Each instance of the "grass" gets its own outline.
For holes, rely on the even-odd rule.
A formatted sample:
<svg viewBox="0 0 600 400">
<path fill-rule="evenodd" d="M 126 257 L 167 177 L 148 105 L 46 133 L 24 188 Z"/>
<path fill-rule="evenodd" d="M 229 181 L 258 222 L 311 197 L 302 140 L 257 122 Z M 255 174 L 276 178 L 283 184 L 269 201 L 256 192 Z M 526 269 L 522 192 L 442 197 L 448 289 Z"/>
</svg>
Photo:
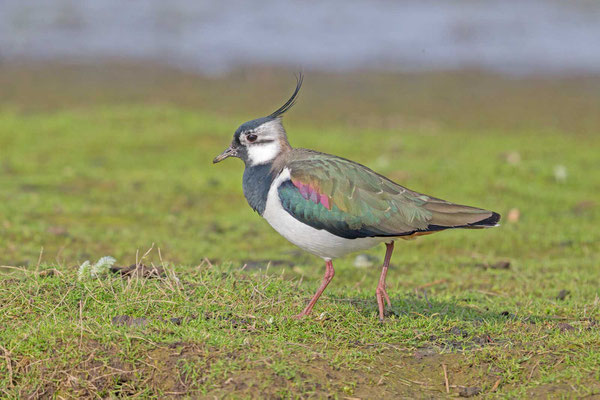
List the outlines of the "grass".
<svg viewBox="0 0 600 400">
<path fill-rule="evenodd" d="M 393 305 L 385 324 L 377 323 L 374 291 L 380 267 L 355 268 L 353 255 L 334 262 L 336 276 L 310 317 L 299 322 L 288 317 L 299 312 L 319 284 L 324 262 L 300 251 L 279 236 L 247 206 L 241 192 L 242 163 L 232 160 L 213 166 L 210 160 L 226 147 L 236 126 L 254 116 L 204 107 L 199 110 L 170 101 L 114 100 L 108 96 L 100 101 L 40 108 L 21 95 L 7 96 L 0 109 L 0 266 L 0 342 L 0 396 L 9 398 L 46 397 L 286 397 L 428 398 L 479 392 L 482 397 L 580 397 L 600 394 L 600 345 L 599 210 L 598 125 L 575 107 L 552 116 L 533 106 L 537 99 L 519 99 L 533 111 L 502 118 L 480 104 L 478 109 L 490 121 L 516 120 L 509 126 L 499 123 L 483 128 L 480 115 L 469 115 L 472 98 L 445 105 L 432 98 L 418 98 L 433 108 L 427 120 L 419 110 L 408 110 L 402 118 L 373 112 L 363 120 L 326 118 L 319 110 L 323 97 L 312 91 L 299 104 L 299 118 L 291 111 L 287 124 L 291 145 L 326 151 L 362 162 L 412 189 L 449 200 L 492 209 L 504 215 L 503 226 L 491 230 L 446 232 L 397 244 L 387 282 Z M 78 281 L 78 265 L 110 254 L 123 266 L 138 262 L 161 269 L 160 278 L 114 274 Z M 596 94 L 579 89 L 576 102 L 568 89 L 564 98 L 553 98 L 551 104 L 595 103 Z M 503 113 L 512 99 L 499 82 L 498 113 Z M 462 112 L 461 118 L 436 120 L 435 115 L 450 115 L 450 109 Z M 275 104 L 262 100 L 252 105 L 269 113 Z M 383 257 L 383 246 L 367 252 L 380 261 Z M 577 130 L 563 129 L 570 117 Z M 417 97 L 427 88 L 409 87 Z M 461 90 L 449 81 L 450 95 Z M 377 90 L 364 92 L 376 102 Z M 351 98 L 333 109 L 356 103 Z M 27 88 L 31 94 L 43 93 L 43 89 Z M 308 119 L 314 107 L 318 120 Z M 217 79 L 206 87 L 220 86 Z"/>
</svg>

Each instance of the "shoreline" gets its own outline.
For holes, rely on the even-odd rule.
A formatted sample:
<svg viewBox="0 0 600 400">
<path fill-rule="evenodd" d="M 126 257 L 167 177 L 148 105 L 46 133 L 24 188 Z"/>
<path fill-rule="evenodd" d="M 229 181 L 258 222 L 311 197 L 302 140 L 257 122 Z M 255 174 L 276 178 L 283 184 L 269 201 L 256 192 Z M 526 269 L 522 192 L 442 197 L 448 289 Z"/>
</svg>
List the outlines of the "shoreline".
<svg viewBox="0 0 600 400">
<path fill-rule="evenodd" d="M 564 77 L 509 77 L 477 70 L 415 73 L 389 73 L 366 71 L 347 73 L 327 73 L 305 70 L 307 80 L 303 96 L 309 100 L 301 102 L 290 119 L 317 126 L 334 124 L 367 129 L 396 129 L 405 127 L 428 130 L 440 126 L 452 129 L 481 130 L 516 130 L 532 128 L 582 134 L 595 134 L 600 123 L 600 75 Z M 293 84 L 295 71 L 268 66 L 239 69 L 223 76 L 206 76 L 158 64 L 114 60 L 102 63 L 62 62 L 0 62 L 0 107 L 32 112 L 45 112 L 63 109 L 115 104 L 163 104 L 227 117 L 232 116 L 260 115 L 274 106 Z"/>
</svg>

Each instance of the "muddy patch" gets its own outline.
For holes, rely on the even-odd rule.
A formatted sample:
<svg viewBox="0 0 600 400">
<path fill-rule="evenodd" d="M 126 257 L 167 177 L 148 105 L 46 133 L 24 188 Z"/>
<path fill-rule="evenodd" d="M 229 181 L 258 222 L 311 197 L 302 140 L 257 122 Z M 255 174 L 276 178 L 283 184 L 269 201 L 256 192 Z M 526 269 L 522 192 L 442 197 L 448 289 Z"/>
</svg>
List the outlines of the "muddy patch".
<svg viewBox="0 0 600 400">
<path fill-rule="evenodd" d="M 51 370 L 32 359 L 19 358 L 16 354 L 10 354 L 14 384 L 19 385 L 22 377 L 32 369 L 39 368 L 41 381 L 35 388 L 23 384 L 22 397 L 45 398 L 73 397 L 82 398 L 126 398 L 134 396 L 166 398 L 283 398 L 296 395 L 318 398 L 420 398 L 434 399 L 452 397 L 486 397 L 511 388 L 515 384 L 502 381 L 502 372 L 489 363 L 477 361 L 461 353 L 441 353 L 439 348 L 432 346 L 411 351 L 400 344 L 363 347 L 365 357 L 361 361 L 339 364 L 334 353 L 328 353 L 318 346 L 298 343 L 288 343 L 289 347 L 296 349 L 293 353 L 294 360 L 281 363 L 282 357 L 290 357 L 274 346 L 271 353 L 259 354 L 251 345 L 226 349 L 201 342 L 179 342 L 150 344 L 146 340 L 139 341 L 133 358 L 127 349 L 118 344 L 86 340 L 80 343 L 57 343 L 52 353 L 56 358 L 62 353 L 77 353 L 68 363 L 54 363 Z M 530 378 L 536 379 L 540 369 L 550 366 L 557 368 L 564 367 L 564 356 L 553 358 L 542 353 L 523 363 L 522 368 L 528 369 Z M 572 387 L 557 383 L 534 388 L 527 393 L 529 398 L 542 398 L 570 395 Z"/>
<path fill-rule="evenodd" d="M 340 366 L 335 360 L 335 355 L 327 355 L 304 345 L 292 346 L 298 349 L 297 359 L 286 368 L 281 367 L 279 351 L 275 348 L 270 356 L 252 357 L 246 349 L 222 349 L 202 343 L 182 342 L 159 344 L 136 351 L 136 357 L 132 359 L 125 349 L 114 343 L 109 344 L 92 341 L 85 341 L 79 345 L 79 355 L 72 362 L 49 370 L 31 360 L 13 360 L 15 379 L 19 378 L 28 368 L 41 368 L 42 383 L 30 391 L 20 392 L 24 397 L 46 398 L 61 397 L 94 398 L 98 397 L 125 398 L 142 394 L 163 398 L 215 397 L 281 398 L 293 393 L 319 398 L 337 397 L 342 398 L 445 398 L 448 390 L 454 395 L 475 395 L 476 390 L 487 391 L 493 386 L 496 377 L 488 372 L 488 366 L 469 364 L 466 358 L 459 354 L 442 354 L 432 351 L 422 358 L 390 348 L 371 350 L 372 360 Z M 72 350 L 74 343 L 57 345 L 56 353 Z M 236 365 L 224 369 L 224 365 Z"/>
</svg>

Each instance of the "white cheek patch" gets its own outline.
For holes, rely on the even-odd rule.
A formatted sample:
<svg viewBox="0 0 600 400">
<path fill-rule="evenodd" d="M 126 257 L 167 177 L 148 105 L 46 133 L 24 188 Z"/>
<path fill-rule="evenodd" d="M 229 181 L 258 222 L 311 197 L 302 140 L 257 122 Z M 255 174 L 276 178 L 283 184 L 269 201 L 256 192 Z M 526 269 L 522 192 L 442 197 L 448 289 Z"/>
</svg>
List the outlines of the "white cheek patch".
<svg viewBox="0 0 600 400">
<path fill-rule="evenodd" d="M 257 165 L 266 163 L 270 162 L 277 157 L 280 151 L 280 145 L 279 141 L 275 140 L 275 141 L 263 143 L 259 143 L 247 146 L 248 157 L 252 165 Z"/>
</svg>

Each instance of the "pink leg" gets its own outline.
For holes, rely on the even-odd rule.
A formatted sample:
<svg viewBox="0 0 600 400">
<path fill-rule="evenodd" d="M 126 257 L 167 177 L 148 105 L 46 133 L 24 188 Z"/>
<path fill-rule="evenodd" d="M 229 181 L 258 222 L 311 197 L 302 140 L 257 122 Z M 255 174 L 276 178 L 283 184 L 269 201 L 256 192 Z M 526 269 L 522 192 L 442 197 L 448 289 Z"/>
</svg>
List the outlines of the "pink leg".
<svg viewBox="0 0 600 400">
<path fill-rule="evenodd" d="M 299 314 L 294 317 L 298 319 L 310 314 L 314 306 L 325 289 L 333 278 L 335 273 L 331 259 L 326 262 L 326 271 L 321 284 L 319 288 L 309 303 L 303 311 Z"/>
<path fill-rule="evenodd" d="M 384 306 L 383 297 L 391 308 L 391 302 L 389 297 L 386 291 L 386 283 L 385 283 L 387 272 L 391 258 L 394 247 L 394 242 L 389 242 L 391 243 L 386 243 L 386 252 L 383 266 L 378 285 L 377 284 L 376 295 L 379 311 L 379 317 L 380 321 L 384 321 Z"/>
</svg>

